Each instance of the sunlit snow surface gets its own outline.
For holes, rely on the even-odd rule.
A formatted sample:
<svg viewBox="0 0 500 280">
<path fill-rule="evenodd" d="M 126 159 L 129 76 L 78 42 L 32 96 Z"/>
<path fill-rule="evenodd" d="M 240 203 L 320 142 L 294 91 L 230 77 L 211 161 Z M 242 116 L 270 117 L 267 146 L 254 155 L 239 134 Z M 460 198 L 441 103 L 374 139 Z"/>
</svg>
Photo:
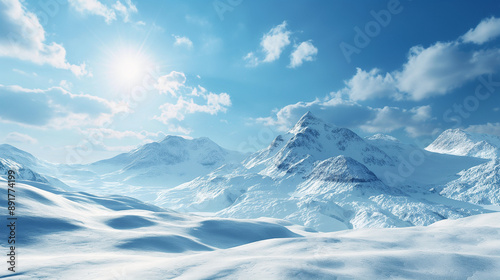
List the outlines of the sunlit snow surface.
<svg viewBox="0 0 500 280">
<path fill-rule="evenodd" d="M 284 221 L 272 219 L 240 220 L 200 217 L 161 209 L 130 198 L 117 196 L 100 197 L 82 193 L 63 192 L 41 183 L 17 184 L 17 197 L 20 205 L 17 210 L 18 220 L 17 236 L 18 274 L 12 274 L 5 269 L 0 275 L 9 279 L 496 279 L 500 272 L 500 213 L 483 214 L 457 220 L 441 221 L 430 226 L 392 229 L 365 229 L 341 231 L 333 233 L 316 233 Z M 1 238 L 2 252 L 6 251 L 5 238 Z M 0 203 L 7 203 L 2 196 Z"/>
</svg>

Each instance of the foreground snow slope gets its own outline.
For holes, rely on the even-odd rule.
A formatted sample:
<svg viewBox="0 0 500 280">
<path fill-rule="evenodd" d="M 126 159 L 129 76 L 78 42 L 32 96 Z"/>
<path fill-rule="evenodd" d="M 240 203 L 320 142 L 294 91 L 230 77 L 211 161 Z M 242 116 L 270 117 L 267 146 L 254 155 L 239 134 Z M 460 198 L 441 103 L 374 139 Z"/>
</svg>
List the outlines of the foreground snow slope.
<svg viewBox="0 0 500 280">
<path fill-rule="evenodd" d="M 18 220 L 17 239 L 18 273 L 12 276 L 5 268 L 0 274 L 0 278 L 14 279 L 240 279 L 495 279 L 500 273 L 500 213 L 484 214 L 457 220 L 442 221 L 427 227 L 417 227 L 393 229 L 371 229 L 349 230 L 332 233 L 318 233 L 306 231 L 302 228 L 280 220 L 245 220 L 206 218 L 164 210 L 130 198 L 118 196 L 100 197 L 87 194 L 59 191 L 46 184 L 26 181 L 17 185 L 17 199 L 22 202 L 17 210 Z M 5 238 L 0 243 L 2 252 L 6 250 Z M 2 196 L 0 203 L 5 205 L 5 200 Z"/>
</svg>

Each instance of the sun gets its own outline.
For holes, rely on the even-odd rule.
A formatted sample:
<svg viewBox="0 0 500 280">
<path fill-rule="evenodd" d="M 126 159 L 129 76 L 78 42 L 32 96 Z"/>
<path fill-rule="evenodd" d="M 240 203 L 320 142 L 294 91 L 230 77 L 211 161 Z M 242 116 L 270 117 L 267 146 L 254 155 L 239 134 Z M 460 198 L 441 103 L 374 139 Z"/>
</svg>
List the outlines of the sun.
<svg viewBox="0 0 500 280">
<path fill-rule="evenodd" d="M 114 74 L 116 78 L 124 81 L 133 80 L 137 79 L 144 69 L 145 68 L 144 61 L 142 61 L 140 57 L 133 55 L 123 55 L 118 58 L 114 65 Z"/>
<path fill-rule="evenodd" d="M 148 56 L 141 52 L 130 49 L 123 49 L 114 53 L 107 64 L 108 77 L 111 83 L 114 87 L 119 89 L 125 87 L 127 88 L 139 85 L 147 74 L 152 65 L 151 61 Z"/>
</svg>

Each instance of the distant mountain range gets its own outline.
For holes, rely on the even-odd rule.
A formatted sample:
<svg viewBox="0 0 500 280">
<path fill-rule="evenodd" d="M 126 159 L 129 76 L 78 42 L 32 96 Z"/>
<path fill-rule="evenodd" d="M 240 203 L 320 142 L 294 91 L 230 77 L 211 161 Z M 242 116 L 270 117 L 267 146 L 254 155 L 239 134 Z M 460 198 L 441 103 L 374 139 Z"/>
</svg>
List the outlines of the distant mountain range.
<svg viewBox="0 0 500 280">
<path fill-rule="evenodd" d="M 472 200 L 449 196 L 444 189 L 452 182 L 459 179 L 461 172 L 488 162 L 484 159 L 433 153 L 411 145 L 403 144 L 391 136 L 377 135 L 364 139 L 349 129 L 334 127 L 307 112 L 288 133 L 279 136 L 266 148 L 248 157 L 240 164 L 224 166 L 211 173 L 171 189 L 163 190 L 154 203 L 158 205 L 183 211 L 213 212 L 222 217 L 243 218 L 253 218 L 265 216 L 288 220 L 322 231 L 332 231 L 352 228 L 373 227 L 401 227 L 415 225 L 427 225 L 446 218 L 456 218 L 489 211 Z M 493 183 L 489 188 L 498 189 Z"/>
<path fill-rule="evenodd" d="M 402 227 L 416 225 L 427 225 L 443 219 L 463 217 L 493 211 L 489 204 L 500 205 L 500 165 L 499 160 L 500 140 L 497 136 L 473 134 L 458 129 L 445 131 L 430 145 L 424 149 L 404 143 L 390 136 L 379 134 L 363 139 L 353 131 L 328 124 L 308 112 L 285 134 L 277 136 L 268 147 L 250 155 L 246 155 L 224 149 L 207 138 L 188 139 L 170 135 L 160 142 L 153 142 L 112 158 L 85 165 L 50 164 L 10 145 L 0 145 L 0 171 L 15 168 L 20 174 L 19 179 L 53 185 L 61 190 L 76 190 L 102 195 L 122 194 L 147 201 L 162 207 L 191 212 L 210 212 L 220 217 L 243 218 L 271 217 L 288 220 L 316 230 L 327 231 L 368 227 Z"/>
</svg>

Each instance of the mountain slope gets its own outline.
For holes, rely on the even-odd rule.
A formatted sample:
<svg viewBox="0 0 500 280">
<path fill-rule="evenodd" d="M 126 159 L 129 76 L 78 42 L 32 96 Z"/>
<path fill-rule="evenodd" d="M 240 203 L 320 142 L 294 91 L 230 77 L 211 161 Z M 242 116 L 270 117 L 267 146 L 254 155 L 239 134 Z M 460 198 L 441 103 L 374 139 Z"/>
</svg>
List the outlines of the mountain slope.
<svg viewBox="0 0 500 280">
<path fill-rule="evenodd" d="M 500 137 L 492 135 L 471 133 L 465 131 L 460 129 L 448 129 L 442 133 L 439 137 L 425 149 L 432 152 L 455 155 L 475 157 L 487 159 L 492 159 L 500 157 Z"/>
<path fill-rule="evenodd" d="M 487 205 L 491 204 L 500 205 L 500 159 L 494 159 L 488 162 L 463 171 L 459 174 L 460 178 L 448 183 L 441 191 L 442 195 L 453 199 Z"/>
<path fill-rule="evenodd" d="M 486 159 L 430 152 L 412 144 L 403 143 L 393 137 L 386 135 L 378 134 L 364 139 L 369 143 L 377 147 L 388 155 L 395 163 L 395 168 L 387 167 L 377 174 L 382 181 L 391 186 L 410 186 L 414 189 L 421 189 L 426 190 L 444 185 L 451 181 L 455 180 L 459 177 L 458 173 L 462 171 L 487 162 Z"/>
</svg>

